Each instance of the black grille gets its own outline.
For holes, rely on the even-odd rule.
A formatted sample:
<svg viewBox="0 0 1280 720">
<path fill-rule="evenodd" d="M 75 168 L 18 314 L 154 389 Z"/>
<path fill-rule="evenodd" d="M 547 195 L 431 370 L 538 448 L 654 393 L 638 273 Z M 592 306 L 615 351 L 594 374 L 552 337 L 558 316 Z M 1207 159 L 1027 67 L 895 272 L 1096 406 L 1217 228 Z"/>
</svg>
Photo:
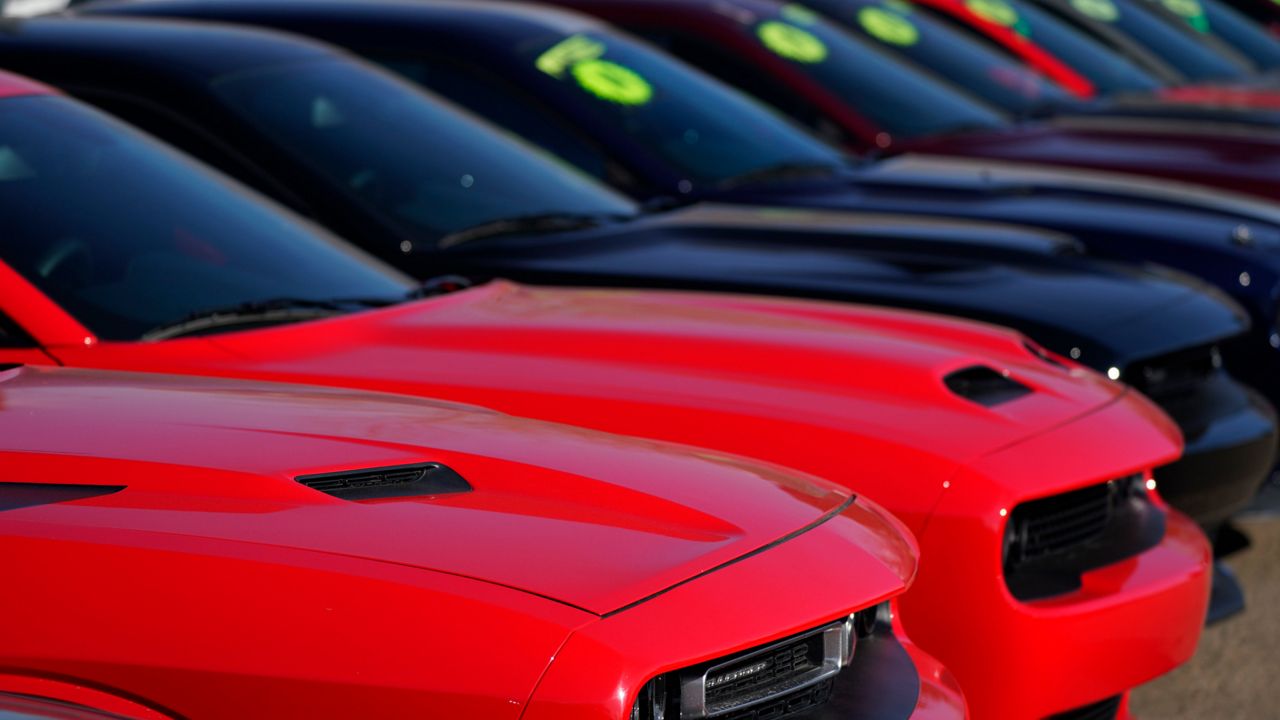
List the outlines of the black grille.
<svg viewBox="0 0 1280 720">
<path fill-rule="evenodd" d="M 1165 534 L 1165 513 L 1152 503 L 1145 489 L 1143 476 L 1135 475 L 1055 496 L 1021 504 L 1010 514 L 1004 541 L 1004 576 L 1011 593 L 1020 600 L 1028 600 L 1066 593 L 1079 588 L 1082 573 L 1134 556 L 1155 546 Z"/>
<path fill-rule="evenodd" d="M 1121 696 L 1116 696 L 1093 704 L 1051 716 L 1048 720 L 1113 720 L 1117 717 L 1122 700 Z"/>
<path fill-rule="evenodd" d="M 1158 402 L 1184 398 L 1193 395 L 1221 365 L 1221 356 L 1216 345 L 1194 348 L 1136 364 L 1125 372 L 1125 381 Z"/>
<path fill-rule="evenodd" d="M 1067 551 L 1097 538 L 1104 532 L 1115 513 L 1117 505 L 1125 499 L 1130 481 L 1114 481 L 1024 504 L 1015 509 L 1010 520 L 1011 530 L 1006 563 L 1016 564 L 1033 560 L 1048 555 Z"/>
<path fill-rule="evenodd" d="M 830 699 L 834 685 L 834 679 L 827 679 L 817 684 L 779 696 L 764 703 L 745 709 L 716 716 L 716 720 L 780 720 L 797 716 L 821 705 Z"/>
<path fill-rule="evenodd" d="M 318 491 L 347 500 L 364 500 L 435 495 L 471 491 L 471 487 L 464 478 L 448 467 L 435 463 L 420 464 L 366 469 L 296 477 L 297 482 Z"/>
<path fill-rule="evenodd" d="M 706 701 L 708 706 L 722 706 L 751 695 L 763 688 L 782 684 L 822 666 L 824 652 L 822 635 L 814 635 L 799 641 L 782 646 L 763 656 L 757 655 L 717 669 L 706 677 Z"/>
</svg>

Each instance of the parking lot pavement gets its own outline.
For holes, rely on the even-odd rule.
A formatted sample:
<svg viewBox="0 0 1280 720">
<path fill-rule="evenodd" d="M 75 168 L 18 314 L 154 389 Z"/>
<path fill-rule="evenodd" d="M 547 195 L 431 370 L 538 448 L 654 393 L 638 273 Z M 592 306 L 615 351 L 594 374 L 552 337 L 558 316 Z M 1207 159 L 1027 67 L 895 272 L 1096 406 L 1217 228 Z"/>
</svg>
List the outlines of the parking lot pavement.
<svg viewBox="0 0 1280 720">
<path fill-rule="evenodd" d="M 1203 720 L 1258 718 L 1280 718 L 1280 486 L 1273 486 L 1264 502 L 1264 512 L 1251 515 L 1239 525 L 1251 536 L 1254 546 L 1227 561 L 1244 585 L 1247 605 L 1246 612 L 1206 629 L 1197 653 L 1187 665 L 1139 689 L 1134 693 L 1133 710 L 1140 720 L 1188 719 Z"/>
</svg>

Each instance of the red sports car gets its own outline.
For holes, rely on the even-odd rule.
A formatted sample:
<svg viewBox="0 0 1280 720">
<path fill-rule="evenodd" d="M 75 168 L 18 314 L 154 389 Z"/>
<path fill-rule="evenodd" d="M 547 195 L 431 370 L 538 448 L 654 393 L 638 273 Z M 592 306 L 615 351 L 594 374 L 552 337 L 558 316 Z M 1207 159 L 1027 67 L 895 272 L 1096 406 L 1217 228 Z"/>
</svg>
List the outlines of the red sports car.
<svg viewBox="0 0 1280 720">
<path fill-rule="evenodd" d="M 915 544 L 900 524 L 875 506 L 835 485 L 744 459 L 520 419 L 461 405 L 361 392 L 196 378 L 17 367 L 0 371 L 0 553 L 5 559 L 5 591 L 0 596 L 0 717 L 10 718 L 8 694 L 29 695 L 133 718 L 544 718 L 783 717 L 804 707 L 811 717 L 963 718 L 963 699 L 947 672 L 904 639 L 887 603 L 909 585 L 916 571 Z"/>
<path fill-rule="evenodd" d="M 1181 442 L 1173 423 L 1140 395 L 998 328 L 919 314 L 810 302 L 677 293 L 528 288 L 501 282 L 427 298 L 406 279 L 81 104 L 8 79 L 0 119 L 0 207 L 10 222 L 0 241 L 0 361 L 230 376 L 382 390 L 482 404 L 510 413 L 691 445 L 771 461 L 832 480 L 881 502 L 918 534 L 923 557 L 915 587 L 901 599 L 901 621 L 915 642 L 954 671 L 979 717 L 1036 718 L 1059 712 L 1122 708 L 1127 690 L 1177 666 L 1193 653 L 1208 602 L 1210 552 L 1197 527 L 1153 493 L 1149 470 L 1178 456 Z M 672 622 L 673 634 L 689 633 L 690 624 Z"/>
</svg>

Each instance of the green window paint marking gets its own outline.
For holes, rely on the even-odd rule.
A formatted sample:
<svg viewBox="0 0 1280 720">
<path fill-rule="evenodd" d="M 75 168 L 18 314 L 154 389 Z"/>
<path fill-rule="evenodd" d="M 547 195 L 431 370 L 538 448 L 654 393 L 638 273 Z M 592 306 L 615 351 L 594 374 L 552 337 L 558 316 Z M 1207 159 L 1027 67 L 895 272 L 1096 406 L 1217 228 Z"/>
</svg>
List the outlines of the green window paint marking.
<svg viewBox="0 0 1280 720">
<path fill-rule="evenodd" d="M 1013 6 L 1001 0 L 965 0 L 964 6 L 976 16 L 994 24 L 1009 28 L 1026 37 L 1030 37 L 1030 28 L 1020 16 Z"/>
<path fill-rule="evenodd" d="M 1087 17 L 1100 22 L 1113 23 L 1119 18 L 1119 10 L 1111 0 L 1071 0 L 1070 4 L 1079 13 Z"/>
<path fill-rule="evenodd" d="M 1172 13 L 1182 18 L 1194 29 L 1198 32 L 1205 34 L 1210 32 L 1208 20 L 1203 8 L 1197 0 L 1161 0 L 1164 7 Z"/>
<path fill-rule="evenodd" d="M 558 43 L 542 53 L 535 61 L 535 65 L 540 71 L 563 80 L 567 71 L 574 81 L 585 91 L 599 99 L 623 105 L 644 105 L 652 99 L 653 87 L 645 78 L 635 71 L 612 61 L 601 59 L 607 50 L 603 42 L 581 35 L 573 35 Z"/>
<path fill-rule="evenodd" d="M 887 44 L 908 47 L 916 44 L 919 40 L 919 31 L 909 19 L 890 11 L 877 7 L 864 7 L 858 13 L 857 17 L 861 26 L 870 36 Z"/>
<path fill-rule="evenodd" d="M 570 71 L 580 86 L 588 92 L 603 100 L 624 105 L 637 106 L 647 104 L 653 97 L 653 86 L 639 74 L 631 69 L 611 61 L 595 59 L 582 61 L 573 65 Z"/>
<path fill-rule="evenodd" d="M 819 63 L 826 59 L 829 51 L 823 41 L 807 30 L 776 20 L 768 20 L 758 25 L 757 32 L 760 39 L 767 48 L 781 57 L 798 62 L 809 64 Z"/>
<path fill-rule="evenodd" d="M 594 60 L 600 58 L 605 52 L 605 44 L 582 35 L 572 35 L 543 52 L 535 61 L 536 67 L 541 71 L 558 78 L 563 77 L 565 71 L 574 64 L 586 60 Z"/>
</svg>

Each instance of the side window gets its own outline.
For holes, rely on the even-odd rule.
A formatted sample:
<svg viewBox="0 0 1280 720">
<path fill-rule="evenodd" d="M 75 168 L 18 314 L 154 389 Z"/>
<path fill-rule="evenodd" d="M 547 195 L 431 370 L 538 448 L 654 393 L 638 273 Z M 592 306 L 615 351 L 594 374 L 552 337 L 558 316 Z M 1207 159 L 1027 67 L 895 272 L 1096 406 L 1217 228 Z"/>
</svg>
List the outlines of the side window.
<svg viewBox="0 0 1280 720">
<path fill-rule="evenodd" d="M 294 193 L 286 189 L 242 155 L 205 131 L 187 122 L 178 115 L 159 104 L 135 96 L 94 89 L 67 88 L 72 94 L 127 123 L 173 146 L 302 214 L 315 217 L 309 206 Z"/>
<path fill-rule="evenodd" d="M 629 31 L 637 34 L 662 49 L 728 84 L 736 87 L 803 125 L 823 140 L 835 146 L 858 145 L 858 139 L 849 136 L 834 123 L 827 119 L 824 113 L 796 93 L 723 49 L 716 43 L 707 42 L 700 37 L 676 31 L 628 26 Z"/>
<path fill-rule="evenodd" d="M 969 25 L 945 12 L 937 11 L 927 7 L 913 5 L 911 10 L 928 15 L 929 19 L 948 26 L 951 29 L 982 45 L 989 50 L 1020 63 L 1021 59 L 1002 45 Z"/>
<path fill-rule="evenodd" d="M 20 327 L 4 314 L 0 312 L 0 348 L 31 348 L 36 346 L 35 342 Z"/>
<path fill-rule="evenodd" d="M 624 174 L 596 144 L 570 126 L 536 99 L 490 70 L 454 60 L 410 58 L 360 50 L 365 57 L 400 75 L 501 126 L 523 139 L 548 151 L 593 176 L 611 183 L 626 182 Z"/>
</svg>

